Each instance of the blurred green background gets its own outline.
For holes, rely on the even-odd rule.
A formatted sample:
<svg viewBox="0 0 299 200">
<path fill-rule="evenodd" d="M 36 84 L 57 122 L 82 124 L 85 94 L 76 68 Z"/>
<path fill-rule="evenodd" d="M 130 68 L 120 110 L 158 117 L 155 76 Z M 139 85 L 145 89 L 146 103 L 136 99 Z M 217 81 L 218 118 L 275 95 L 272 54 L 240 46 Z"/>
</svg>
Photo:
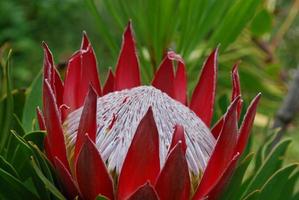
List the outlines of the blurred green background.
<svg viewBox="0 0 299 200">
<path fill-rule="evenodd" d="M 104 82 L 108 66 L 114 68 L 117 58 L 121 43 L 121 35 L 130 18 L 135 32 L 138 52 L 142 66 L 142 75 L 144 83 L 149 83 L 166 50 L 171 49 L 182 55 L 188 67 L 189 91 L 193 89 L 198 77 L 202 63 L 212 49 L 220 45 L 218 89 L 217 96 L 220 104 L 226 104 L 230 94 L 230 71 L 234 63 L 241 61 L 239 69 L 244 99 L 246 103 L 258 92 L 262 92 L 263 96 L 256 121 L 254 136 L 257 145 L 266 137 L 263 128 L 270 125 L 287 92 L 287 87 L 299 62 L 299 19 L 297 15 L 299 8 L 299 0 L 229 0 L 225 1 L 213 0 L 194 0 L 186 1 L 164 0 L 143 1 L 137 0 L 124 1 L 118 0 L 63 0 L 8 0 L 0 2 L 0 56 L 6 56 L 8 49 L 13 49 L 11 68 L 14 88 L 27 88 L 40 71 L 42 67 L 43 53 L 41 46 L 41 41 L 46 41 L 53 53 L 57 67 L 63 74 L 68 59 L 80 46 L 82 31 L 86 31 L 93 45 L 98 59 L 102 82 Z M 288 153 L 288 160 L 298 160 L 299 148 L 298 120 L 294 119 L 289 127 L 287 134 L 295 139 Z M 216 116 L 224 112 L 219 105 Z"/>
</svg>

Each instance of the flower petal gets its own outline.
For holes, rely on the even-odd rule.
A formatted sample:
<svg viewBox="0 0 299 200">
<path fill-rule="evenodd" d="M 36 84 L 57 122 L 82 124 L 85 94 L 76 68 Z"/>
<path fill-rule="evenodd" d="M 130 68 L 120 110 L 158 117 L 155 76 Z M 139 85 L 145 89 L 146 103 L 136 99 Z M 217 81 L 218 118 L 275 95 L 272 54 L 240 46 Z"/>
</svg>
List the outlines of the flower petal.
<svg viewBox="0 0 299 200">
<path fill-rule="evenodd" d="M 148 182 L 147 183 L 138 188 L 137 191 L 136 191 L 130 196 L 128 200 L 157 200 L 159 199 L 155 190 Z"/>
<path fill-rule="evenodd" d="M 222 116 L 215 124 L 211 130 L 212 133 L 215 139 L 217 139 L 219 136 L 221 132 L 223 126 L 224 120 L 224 116 Z"/>
<path fill-rule="evenodd" d="M 113 184 L 111 178 L 101 157 L 95 145 L 88 136 L 87 134 L 86 134 L 84 143 L 79 153 L 78 158 L 76 162 L 76 176 L 79 188 L 84 199 L 90 200 L 94 200 L 98 195 L 103 195 L 110 199 L 114 199 L 113 190 Z"/>
<path fill-rule="evenodd" d="M 83 30 L 83 35 L 81 43 L 81 49 L 83 50 L 87 50 L 89 45 L 90 45 L 90 41 L 89 40 L 86 32 L 84 31 Z"/>
<path fill-rule="evenodd" d="M 130 146 L 123 164 L 120 174 L 119 178 L 118 193 L 118 198 L 122 200 L 127 198 L 139 187 L 148 181 L 152 184 L 155 182 L 160 170 L 159 149 L 159 139 L 158 132 L 153 115 L 152 110 L 150 107 L 149 110 L 141 121 L 137 129 Z"/>
<path fill-rule="evenodd" d="M 44 74 L 44 80 L 47 79 L 50 84 L 52 90 L 56 99 L 56 101 L 58 108 L 61 104 L 62 105 L 63 94 L 64 88 L 63 83 L 59 75 L 59 74 L 54 66 L 53 56 L 49 48 L 45 42 L 43 42 L 44 54 L 44 70 L 43 68 Z"/>
<path fill-rule="evenodd" d="M 44 50 L 44 59 L 43 68 L 44 76 L 43 80 L 48 79 L 49 83 L 52 83 L 52 77 L 54 65 L 53 56 L 48 46 L 44 41 L 43 44 L 42 43 Z"/>
<path fill-rule="evenodd" d="M 63 99 L 65 104 L 70 108 L 66 110 L 64 116 L 76 109 L 82 106 L 84 102 L 85 97 L 87 94 L 89 85 L 91 84 L 97 93 L 97 94 L 101 96 L 101 89 L 98 72 L 97 67 L 97 63 L 95 55 L 92 47 L 90 43 L 87 46 L 86 41 L 81 44 L 88 47 L 85 49 L 81 49 L 72 56 L 69 61 L 65 79 L 65 83 L 64 87 L 65 89 Z M 85 38 L 87 36 L 83 36 L 83 41 Z"/>
<path fill-rule="evenodd" d="M 172 140 L 169 150 L 169 151 L 168 155 L 172 149 L 180 142 L 181 142 L 182 148 L 185 155 L 187 147 L 186 143 L 184 130 L 183 126 L 177 125 L 176 124 L 172 138 Z"/>
<path fill-rule="evenodd" d="M 209 127 L 212 119 L 214 106 L 215 96 L 216 87 L 217 75 L 217 57 L 218 49 L 215 49 L 210 55 L 206 61 L 202 69 L 202 71 L 198 82 L 193 93 L 191 100 L 190 107 L 205 124 Z"/>
<path fill-rule="evenodd" d="M 97 110 L 97 95 L 92 86 L 89 86 L 89 89 L 87 97 L 86 97 L 83 109 L 81 116 L 77 134 L 76 142 L 75 147 L 75 160 L 76 160 L 83 143 L 84 141 L 85 135 L 87 132 L 91 140 L 95 143 L 97 126 L 96 112 Z"/>
<path fill-rule="evenodd" d="M 164 166 L 158 178 L 156 183 L 155 188 L 161 200 L 170 200 L 168 199 L 177 200 L 188 200 L 190 195 L 190 179 L 189 175 L 188 166 L 182 146 L 183 145 L 179 142 L 173 149 L 170 153 Z"/>
<path fill-rule="evenodd" d="M 135 42 L 133 36 L 131 24 L 131 22 L 130 21 L 126 28 L 123 38 L 122 48 L 119 56 L 118 61 L 116 68 L 115 79 L 115 90 L 118 90 L 129 89 L 140 85 L 140 77 L 139 64 L 135 47 Z"/>
<path fill-rule="evenodd" d="M 240 130 L 239 135 L 238 142 L 236 147 L 235 152 L 240 152 L 238 153 L 242 154 L 245 148 L 249 137 L 250 131 L 252 127 L 254 120 L 254 119 L 256 112 L 257 106 L 259 102 L 261 95 L 261 93 L 259 93 L 252 101 L 248 108 L 243 120 Z"/>
<path fill-rule="evenodd" d="M 228 109 L 227 113 L 224 119 L 223 127 L 214 149 L 200 183 L 194 196 L 196 199 L 200 199 L 206 195 L 211 189 L 219 177 L 223 172 L 232 158 L 234 153 L 234 151 L 237 141 L 237 129 L 238 131 L 237 122 L 237 107 L 240 97 L 236 97 Z"/>
<path fill-rule="evenodd" d="M 221 175 L 219 176 L 217 181 L 215 181 L 214 185 L 208 194 L 206 195 L 208 200 L 214 200 L 219 199 L 220 196 L 223 191 L 223 190 L 228 184 L 232 175 L 238 160 L 240 155 L 239 153 L 238 153 L 234 155 L 233 159 L 229 162 L 227 166 Z"/>
<path fill-rule="evenodd" d="M 37 107 L 36 110 L 38 122 L 40 129 L 41 130 L 46 130 L 44 118 L 42 113 L 39 107 Z"/>
<path fill-rule="evenodd" d="M 232 92 L 231 101 L 232 101 L 237 97 L 241 95 L 241 89 L 239 77 L 238 70 L 238 63 L 236 63 L 233 67 L 231 75 L 232 77 L 232 87 L 233 85 Z M 238 110 L 238 118 L 240 117 L 242 106 L 243 101 L 241 101 L 243 100 L 239 101 L 238 107 L 237 112 Z"/>
<path fill-rule="evenodd" d="M 63 132 L 61 125 L 61 119 L 60 114 L 58 110 L 55 97 L 50 85 L 47 79 L 45 81 L 44 79 L 43 90 L 43 110 L 47 132 L 47 136 L 46 138 L 50 152 L 53 157 L 58 157 L 61 161 L 66 167 L 69 171 L 69 165 L 66 154 L 66 150 Z"/>
<path fill-rule="evenodd" d="M 174 93 L 175 97 L 174 98 L 180 102 L 185 105 L 187 104 L 187 75 L 184 62 L 182 59 L 178 61 L 178 65 L 176 74 L 175 78 L 174 87 Z"/>
<path fill-rule="evenodd" d="M 241 95 L 241 90 L 239 77 L 238 70 L 238 64 L 239 63 L 235 64 L 233 68 L 231 73 L 232 79 L 232 86 L 231 102 L 236 98 Z M 219 138 L 218 137 L 221 131 L 223 125 L 223 121 L 224 117 L 223 115 L 216 123 L 212 129 L 211 131 L 215 138 Z M 240 100 L 238 104 L 237 113 L 238 111 L 238 120 L 240 117 L 242 106 L 242 100 Z"/>
<path fill-rule="evenodd" d="M 109 93 L 114 91 L 114 86 L 115 78 L 113 73 L 110 67 L 109 69 L 108 76 L 104 85 L 103 90 L 103 95 L 105 95 Z"/>
<path fill-rule="evenodd" d="M 68 199 L 75 199 L 75 197 L 79 195 L 78 189 L 77 188 L 75 182 L 70 173 L 63 164 L 56 156 L 54 159 L 54 161 L 56 172 L 63 187 L 64 192 L 65 192 Z"/>
<path fill-rule="evenodd" d="M 174 98 L 174 82 L 175 78 L 173 69 L 173 65 L 172 60 L 168 57 L 170 56 L 165 56 L 165 57 L 162 62 L 155 75 L 152 85 L 158 89 L 159 89 L 167 94 L 171 97 Z"/>
<path fill-rule="evenodd" d="M 59 107 L 63 104 L 63 100 L 64 86 L 59 74 L 57 70 L 54 68 L 53 72 L 54 78 L 54 90 L 55 94 L 58 107 Z"/>
</svg>

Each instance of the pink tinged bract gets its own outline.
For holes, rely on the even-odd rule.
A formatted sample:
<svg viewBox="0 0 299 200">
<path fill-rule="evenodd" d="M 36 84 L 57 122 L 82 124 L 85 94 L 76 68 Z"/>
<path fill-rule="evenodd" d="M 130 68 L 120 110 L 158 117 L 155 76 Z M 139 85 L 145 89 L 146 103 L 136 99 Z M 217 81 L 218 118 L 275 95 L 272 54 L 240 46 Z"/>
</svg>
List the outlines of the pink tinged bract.
<svg viewBox="0 0 299 200">
<path fill-rule="evenodd" d="M 176 72 L 174 84 L 174 93 L 175 99 L 185 105 L 187 104 L 187 75 L 184 62 L 183 59 L 179 59 L 178 62 L 177 70 Z"/>
<path fill-rule="evenodd" d="M 163 60 L 157 71 L 153 80 L 152 85 L 156 88 L 167 94 L 171 97 L 174 98 L 174 81 L 175 79 L 173 67 L 173 63 L 169 56 L 166 56 Z"/>
<path fill-rule="evenodd" d="M 233 157 L 231 161 L 229 162 L 227 166 L 223 171 L 221 175 L 219 176 L 217 181 L 215 181 L 215 184 L 210 192 L 207 193 L 205 197 L 209 197 L 206 199 L 211 200 L 218 200 L 222 193 L 224 188 L 227 186 L 234 171 L 238 160 L 240 156 L 239 152 L 238 154 L 237 152 Z"/>
<path fill-rule="evenodd" d="M 83 32 L 83 35 L 81 43 L 81 49 L 87 49 L 90 44 L 89 40 L 87 36 L 87 34 L 84 30 Z"/>
<path fill-rule="evenodd" d="M 85 136 L 87 132 L 91 140 L 95 143 L 96 138 L 97 124 L 96 118 L 97 104 L 97 95 L 92 86 L 89 86 L 89 90 L 85 100 L 83 110 L 81 116 L 77 134 L 76 142 L 75 147 L 75 160 L 76 160 L 83 143 Z"/>
<path fill-rule="evenodd" d="M 95 55 L 92 47 L 88 40 L 86 35 L 84 33 L 82 45 L 81 49 L 72 56 L 69 61 L 65 80 L 63 102 L 70 108 L 65 111 L 64 116 L 83 105 L 85 97 L 87 94 L 90 83 L 100 97 L 101 95 L 101 89 L 97 67 L 97 63 Z"/>
<path fill-rule="evenodd" d="M 127 198 L 142 185 L 148 181 L 152 186 L 155 182 L 160 170 L 159 149 L 159 139 L 158 132 L 153 115 L 152 110 L 150 107 L 149 109 L 140 123 L 137 129 L 127 153 L 126 157 L 123 164 L 119 177 L 118 190 L 118 199 L 122 200 Z"/>
<path fill-rule="evenodd" d="M 183 126 L 179 125 L 176 125 L 174 129 L 174 132 L 172 138 L 171 144 L 169 150 L 169 151 L 168 155 L 172 149 L 180 142 L 182 147 L 182 149 L 185 155 L 187 147 L 184 133 L 184 129 Z"/>
<path fill-rule="evenodd" d="M 205 124 L 209 127 L 213 116 L 214 103 L 215 99 L 216 86 L 217 76 L 217 59 L 218 49 L 215 49 L 210 55 L 206 61 L 202 69 L 202 71 L 198 82 L 193 93 L 191 100 L 190 107 Z"/>
<path fill-rule="evenodd" d="M 59 158 L 64 165 L 68 170 L 70 169 L 66 154 L 66 150 L 63 132 L 61 125 L 61 119 L 60 114 L 58 110 L 55 98 L 53 92 L 49 83 L 47 79 L 45 79 L 43 85 L 43 109 L 45 121 L 47 132 L 46 140 L 48 152 L 48 155 L 51 155 L 52 159 L 55 157 Z"/>
<path fill-rule="evenodd" d="M 159 200 L 159 199 L 155 190 L 152 185 L 151 186 L 149 182 L 146 183 L 138 188 L 129 198 L 128 200 Z"/>
<path fill-rule="evenodd" d="M 104 85 L 103 90 L 103 95 L 105 95 L 109 93 L 114 91 L 114 86 L 115 78 L 113 73 L 110 67 L 109 69 L 108 76 Z"/>
<path fill-rule="evenodd" d="M 46 130 L 44 118 L 42 113 L 39 107 L 37 107 L 36 110 L 38 122 L 40 130 Z"/>
<path fill-rule="evenodd" d="M 114 199 L 113 189 L 113 185 L 112 180 L 100 155 L 95 145 L 88 136 L 87 134 L 86 134 L 84 143 L 79 153 L 78 158 L 75 165 L 76 167 L 76 176 L 78 185 L 81 193 L 84 199 L 89 200 L 94 200 L 98 195 L 102 195 L 110 199 Z"/>
<path fill-rule="evenodd" d="M 140 86 L 140 77 L 139 64 L 135 47 L 135 42 L 133 36 L 131 24 L 131 22 L 130 21 L 126 28 L 125 32 L 123 36 L 123 41 L 121 51 L 118 60 L 116 68 L 115 77 L 115 90 L 119 90 L 128 89 L 135 87 Z"/>
<path fill-rule="evenodd" d="M 233 67 L 231 74 L 232 78 L 232 92 L 231 101 L 232 101 L 237 97 L 241 95 L 241 89 L 239 77 L 238 68 L 238 63 L 236 63 Z M 243 101 L 241 99 L 238 104 L 238 110 L 237 108 L 238 116 L 238 120 L 239 118 L 241 113 L 242 105 Z"/>
<path fill-rule="evenodd" d="M 44 54 L 44 80 L 47 79 L 50 85 L 56 99 L 57 106 L 60 107 L 63 103 L 63 96 L 64 88 L 63 83 L 60 77 L 58 72 L 54 66 L 54 63 L 52 54 L 46 43 L 43 42 Z"/>
<path fill-rule="evenodd" d="M 158 178 L 156 183 L 155 188 L 161 200 L 170 200 L 168 199 L 177 200 L 188 200 L 190 195 L 190 180 L 188 166 L 183 148 L 181 142 L 178 142 L 174 148 L 172 149 L 160 174 Z"/>
<path fill-rule="evenodd" d="M 237 124 L 237 107 L 240 97 L 237 97 L 232 103 L 229 107 L 224 119 L 224 123 L 221 132 L 207 166 L 193 199 L 200 199 L 204 197 L 211 191 L 218 180 L 218 178 L 224 171 L 227 168 L 228 164 L 232 159 L 234 155 L 234 151 L 237 141 L 237 133 L 238 129 Z"/>
<path fill-rule="evenodd" d="M 169 51 L 163 60 L 155 75 L 152 85 L 157 88 L 166 93 L 171 97 L 182 103 L 182 104 L 186 104 L 187 98 L 187 78 L 185 69 L 185 65 L 183 60 L 179 55 L 172 51 Z M 175 74 L 174 72 L 174 67 L 173 62 L 177 60 L 177 69 Z"/>
<path fill-rule="evenodd" d="M 79 193 L 74 180 L 70 173 L 65 167 L 61 161 L 56 157 L 55 156 L 54 161 L 55 169 L 63 188 L 66 193 L 66 195 L 68 198 L 69 199 L 75 199 L 75 197 L 79 195 Z"/>
<path fill-rule="evenodd" d="M 250 131 L 253 125 L 254 120 L 257 108 L 261 95 L 261 93 L 259 93 L 252 101 L 248 108 L 243 120 L 239 133 L 239 135 L 238 142 L 236 147 L 235 152 L 240 152 L 238 153 L 242 154 L 245 148 L 249 137 Z"/>
<path fill-rule="evenodd" d="M 233 67 L 232 71 L 231 72 L 232 87 L 231 102 L 236 98 L 241 95 L 241 90 L 239 77 L 238 70 L 238 63 L 236 63 Z M 211 131 L 214 137 L 217 139 L 221 131 L 223 124 L 224 116 L 222 116 L 216 123 L 212 129 Z M 240 117 L 242 106 L 242 99 L 240 99 L 237 110 L 238 114 L 238 120 Z"/>
</svg>

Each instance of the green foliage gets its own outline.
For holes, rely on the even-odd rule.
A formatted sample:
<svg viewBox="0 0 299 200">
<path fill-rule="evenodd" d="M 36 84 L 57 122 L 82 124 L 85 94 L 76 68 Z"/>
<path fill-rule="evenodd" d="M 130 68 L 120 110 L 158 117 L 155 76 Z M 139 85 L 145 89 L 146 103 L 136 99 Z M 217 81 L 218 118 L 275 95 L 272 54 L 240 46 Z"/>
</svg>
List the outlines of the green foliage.
<svg viewBox="0 0 299 200">
<path fill-rule="evenodd" d="M 63 66 L 66 59 L 71 55 L 74 50 L 79 48 L 82 30 L 86 30 L 91 38 L 95 38 L 95 27 L 90 18 L 86 14 L 86 10 L 84 2 L 80 0 L 64 0 L 63 3 L 59 0 L 13 0 L 5 1 L 0 1 L 0 11 L 1 15 L 0 20 L 0 55 L 3 48 L 12 48 L 14 51 L 13 57 L 14 67 L 12 71 L 12 80 L 17 88 L 28 86 L 41 69 L 42 64 L 43 52 L 41 46 L 41 41 L 46 41 L 51 49 L 55 52 L 55 59 L 60 66 Z M 99 52 L 106 50 L 101 48 L 94 49 Z M 100 43 L 98 38 L 94 42 Z"/>
<path fill-rule="evenodd" d="M 34 122 L 36 122 L 36 120 L 34 120 L 36 117 L 36 109 L 37 107 L 41 107 L 42 103 L 42 73 L 40 72 L 32 83 L 30 87 L 26 89 L 26 101 L 24 106 L 24 110 L 22 118 L 22 122 L 24 127 L 26 131 L 30 131 L 34 129 Z"/>
<path fill-rule="evenodd" d="M 19 119 L 23 116 L 23 110 L 25 99 L 24 91 L 12 90 L 11 82 L 9 60 L 11 53 L 9 53 L 8 59 L 3 60 L 1 71 L 1 86 L 6 86 L 1 88 L 1 99 L 0 103 L 1 107 L 0 139 L 0 197 L 4 199 L 24 199 L 24 197 L 31 199 L 66 199 L 59 191 L 58 186 L 53 173 L 52 168 L 43 152 L 43 142 L 45 133 L 40 131 L 28 132 L 23 128 L 23 125 Z"/>
<path fill-rule="evenodd" d="M 261 36 L 266 33 L 270 32 L 272 27 L 272 16 L 270 12 L 265 9 L 263 9 L 256 15 L 252 23 L 251 24 L 251 30 L 253 34 L 253 35 L 257 36 Z"/>
<path fill-rule="evenodd" d="M 207 1 L 209 0 L 174 1 L 170 0 L 162 1 L 157 0 L 151 1 L 132 0 L 129 5 L 123 1 L 113 0 L 105 0 L 97 3 L 93 0 L 86 0 L 87 5 L 95 19 L 102 28 L 99 32 L 105 40 L 106 45 L 112 48 L 110 54 L 116 59 L 118 48 L 118 40 L 112 39 L 117 34 L 118 39 L 129 19 L 132 19 L 136 36 L 142 64 L 142 72 L 145 82 L 148 83 L 164 54 L 167 49 L 173 49 L 180 54 L 186 59 L 191 80 L 196 80 L 192 72 L 199 71 L 198 64 L 209 51 L 220 43 L 222 52 L 231 44 L 235 41 L 242 31 L 254 16 L 256 9 L 260 4 L 260 0 L 229 0 L 224 3 L 219 0 Z"/>
<path fill-rule="evenodd" d="M 261 146 L 258 152 L 262 152 L 266 152 L 267 153 L 263 159 L 261 159 L 260 163 L 255 163 L 255 167 L 251 171 L 249 165 L 252 161 L 253 156 L 254 155 L 250 154 L 243 159 L 239 164 L 228 186 L 221 199 L 228 200 L 240 200 L 238 199 L 247 200 L 255 200 L 272 199 L 279 200 L 290 199 L 295 198 L 295 192 L 294 188 L 299 176 L 298 165 L 297 163 L 283 166 L 283 158 L 290 143 L 290 140 L 287 139 L 282 141 L 268 151 L 269 145 L 265 145 Z M 272 144 L 274 137 L 272 137 L 272 140 L 267 142 L 268 144 Z M 257 156 L 261 157 L 258 153 Z"/>
</svg>

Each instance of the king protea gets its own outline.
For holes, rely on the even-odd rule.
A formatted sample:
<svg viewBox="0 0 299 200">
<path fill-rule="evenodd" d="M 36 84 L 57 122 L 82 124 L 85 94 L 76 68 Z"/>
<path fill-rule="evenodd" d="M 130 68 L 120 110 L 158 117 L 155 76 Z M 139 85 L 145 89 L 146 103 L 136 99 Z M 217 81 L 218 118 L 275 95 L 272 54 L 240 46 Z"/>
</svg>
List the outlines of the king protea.
<svg viewBox="0 0 299 200">
<path fill-rule="evenodd" d="M 160 199 L 164 200 L 177 199 L 217 199 L 223 189 L 227 184 L 240 156 L 244 151 L 254 119 L 260 95 L 255 97 L 248 108 L 240 129 L 238 125 L 242 103 L 237 65 L 232 68 L 232 91 L 231 104 L 225 113 L 211 129 L 216 90 L 217 68 L 217 48 L 213 51 L 204 64 L 197 84 L 189 102 L 187 96 L 187 79 L 184 61 L 180 56 L 171 51 L 166 54 L 154 76 L 151 86 L 141 86 L 139 63 L 135 46 L 130 22 L 124 33 L 122 46 L 114 74 L 110 69 L 104 87 L 100 83 L 97 68 L 97 62 L 92 46 L 84 33 L 81 48 L 69 60 L 64 83 L 55 69 L 52 54 L 45 43 L 44 48 L 43 110 L 37 110 L 40 128 L 48 131 L 44 142 L 46 154 L 54 168 L 63 190 L 67 198 L 94 199 L 100 195 L 110 199 Z"/>
</svg>

